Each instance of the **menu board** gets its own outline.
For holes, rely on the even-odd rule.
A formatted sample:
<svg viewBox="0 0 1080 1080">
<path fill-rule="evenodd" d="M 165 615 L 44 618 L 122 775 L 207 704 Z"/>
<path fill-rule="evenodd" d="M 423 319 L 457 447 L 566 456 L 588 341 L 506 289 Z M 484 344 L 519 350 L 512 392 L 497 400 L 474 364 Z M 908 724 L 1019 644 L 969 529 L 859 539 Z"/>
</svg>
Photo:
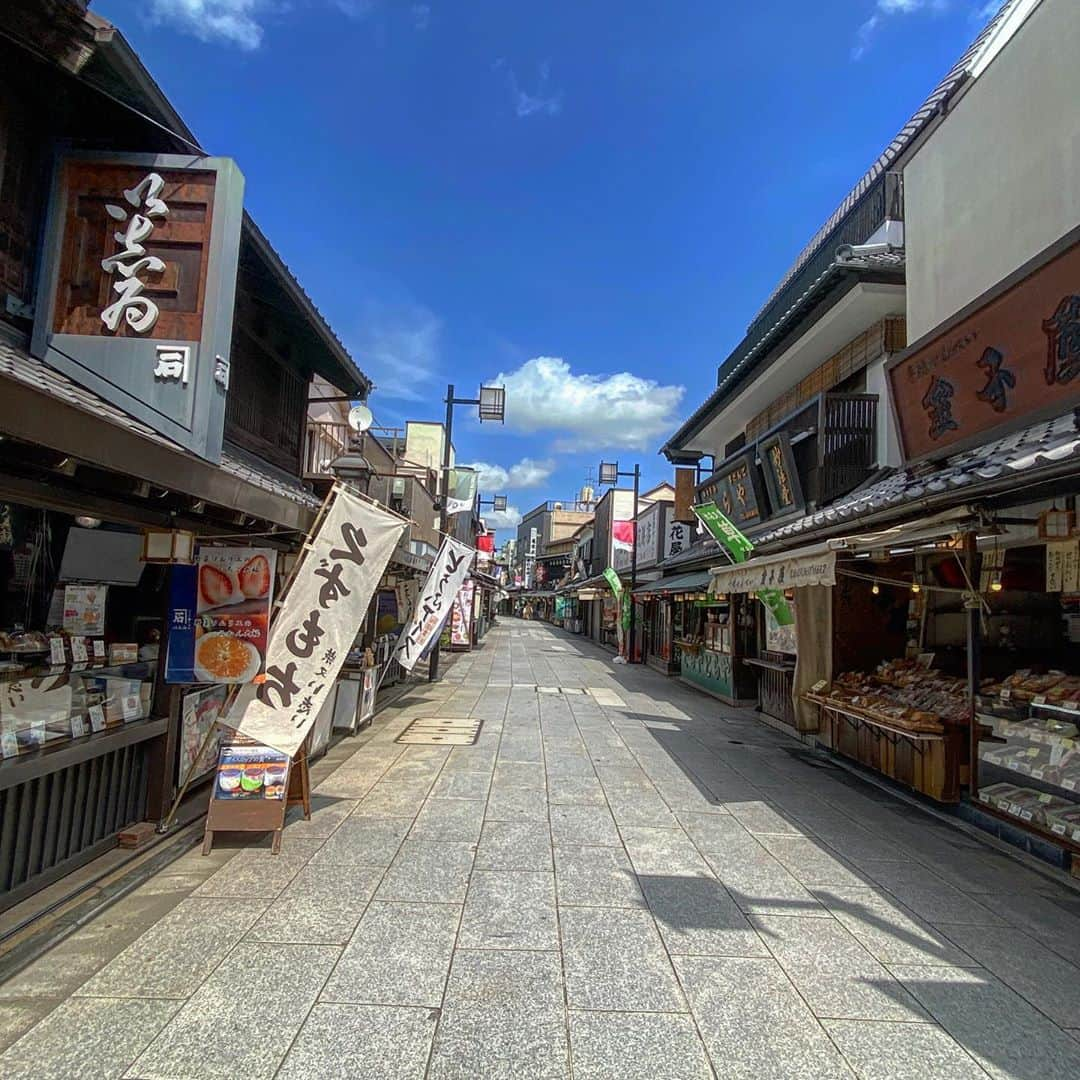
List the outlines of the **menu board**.
<svg viewBox="0 0 1080 1080">
<path fill-rule="evenodd" d="M 105 634 L 105 607 L 108 588 L 104 585 L 65 585 L 64 590 L 62 626 L 68 634 L 90 637 L 99 636 Z"/>
<path fill-rule="evenodd" d="M 285 800 L 289 766 L 289 756 L 265 746 L 242 744 L 231 739 L 220 746 L 214 792 L 215 800 L 239 801 L 244 800 Z"/>
<path fill-rule="evenodd" d="M 228 687 L 221 685 L 204 690 L 187 692 L 183 700 L 181 733 L 178 766 L 178 785 L 182 784 L 192 767 L 196 766 L 193 778 L 200 776 L 209 771 L 218 756 L 219 745 L 226 732 L 222 730 L 217 740 L 211 742 L 197 764 L 195 759 L 209 732 L 219 717 L 228 693 Z"/>
</svg>

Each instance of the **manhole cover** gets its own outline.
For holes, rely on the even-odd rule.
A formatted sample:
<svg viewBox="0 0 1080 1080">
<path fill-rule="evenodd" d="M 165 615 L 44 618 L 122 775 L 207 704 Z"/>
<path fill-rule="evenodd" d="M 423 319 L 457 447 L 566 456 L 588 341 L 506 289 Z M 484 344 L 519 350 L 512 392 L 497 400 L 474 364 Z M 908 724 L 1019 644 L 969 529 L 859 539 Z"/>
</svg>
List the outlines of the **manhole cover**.
<svg viewBox="0 0 1080 1080">
<path fill-rule="evenodd" d="M 482 720 L 469 718 L 419 718 L 411 723 L 395 741 L 402 744 L 467 746 L 475 744 L 482 725 Z"/>
</svg>

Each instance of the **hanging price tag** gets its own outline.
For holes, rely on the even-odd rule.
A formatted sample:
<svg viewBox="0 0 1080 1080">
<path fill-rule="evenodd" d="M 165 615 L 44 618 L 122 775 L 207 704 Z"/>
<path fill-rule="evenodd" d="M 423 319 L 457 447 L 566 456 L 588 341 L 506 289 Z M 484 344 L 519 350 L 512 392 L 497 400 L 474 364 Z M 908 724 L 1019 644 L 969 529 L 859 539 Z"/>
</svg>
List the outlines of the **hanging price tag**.
<svg viewBox="0 0 1080 1080">
<path fill-rule="evenodd" d="M 73 636 L 71 639 L 71 649 L 72 661 L 75 663 L 86 663 L 88 660 L 88 655 L 85 638 L 81 636 Z"/>
<path fill-rule="evenodd" d="M 100 705 L 96 705 L 89 708 L 88 712 L 91 728 L 93 732 L 99 732 L 105 728 L 105 718 L 103 709 Z"/>
<path fill-rule="evenodd" d="M 828 680 L 821 680 L 812 685 L 811 692 L 815 693 L 819 693 L 827 688 L 828 684 Z"/>
<path fill-rule="evenodd" d="M 1006 702 L 1011 699 L 1011 688 L 1003 688 L 1000 693 L 1000 700 Z"/>
<path fill-rule="evenodd" d="M 66 664 L 66 657 L 63 638 L 56 636 L 49 637 L 50 655 L 50 663 L 54 666 L 62 666 Z"/>
<path fill-rule="evenodd" d="M 1035 696 L 1032 700 L 1032 704 L 1038 706 L 1044 705 L 1047 699 L 1045 694 L 1040 694 Z"/>
<path fill-rule="evenodd" d="M 94 639 L 92 643 L 94 660 L 105 660 L 106 654 L 105 643 L 103 639 Z"/>
<path fill-rule="evenodd" d="M 86 727 L 84 718 L 81 714 L 71 717 L 71 733 L 73 738 L 78 738 L 86 735 Z"/>
<path fill-rule="evenodd" d="M 127 694 L 122 696 L 121 703 L 122 717 L 125 722 L 139 718 L 141 714 L 141 700 L 139 694 Z"/>
</svg>

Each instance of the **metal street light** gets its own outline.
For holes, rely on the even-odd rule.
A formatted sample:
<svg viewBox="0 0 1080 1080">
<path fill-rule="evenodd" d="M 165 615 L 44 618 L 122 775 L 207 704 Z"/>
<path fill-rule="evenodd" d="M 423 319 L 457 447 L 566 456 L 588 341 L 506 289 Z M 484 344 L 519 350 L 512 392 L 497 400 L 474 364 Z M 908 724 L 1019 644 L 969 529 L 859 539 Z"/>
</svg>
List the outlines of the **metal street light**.
<svg viewBox="0 0 1080 1080">
<path fill-rule="evenodd" d="M 477 505 L 479 509 L 487 507 L 492 509 L 496 512 L 502 512 L 506 510 L 508 497 L 505 495 L 496 495 L 489 499 L 483 499 L 478 496 Z"/>
<path fill-rule="evenodd" d="M 439 525 L 440 533 L 446 535 L 448 528 L 448 518 L 446 507 L 450 467 L 450 457 L 452 437 L 453 411 L 455 405 L 477 406 L 480 422 L 487 420 L 505 422 L 505 387 L 480 386 L 478 398 L 472 399 L 455 397 L 453 384 L 448 384 L 445 402 L 446 406 Z M 440 647 L 437 637 L 430 655 L 429 681 L 435 681 L 438 676 Z"/>
<path fill-rule="evenodd" d="M 630 585 L 630 622 L 628 630 L 628 650 L 627 663 L 633 663 L 636 625 L 636 609 L 633 597 L 633 591 L 636 586 L 637 548 L 637 539 L 636 528 L 638 512 L 640 477 L 640 466 L 635 464 L 632 471 L 620 471 L 617 462 L 601 462 L 598 471 L 600 484 L 609 485 L 616 485 L 619 478 L 633 478 L 633 526 L 634 532 L 631 550 Z"/>
</svg>

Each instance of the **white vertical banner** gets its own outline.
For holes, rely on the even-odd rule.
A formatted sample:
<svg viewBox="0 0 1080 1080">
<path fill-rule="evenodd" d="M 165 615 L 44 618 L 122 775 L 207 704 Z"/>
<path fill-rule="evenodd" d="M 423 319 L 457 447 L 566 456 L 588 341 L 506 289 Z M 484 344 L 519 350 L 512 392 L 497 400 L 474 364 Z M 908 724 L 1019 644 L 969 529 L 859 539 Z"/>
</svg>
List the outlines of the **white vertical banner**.
<svg viewBox="0 0 1080 1080">
<path fill-rule="evenodd" d="M 409 523 L 404 519 L 339 487 L 300 563 L 284 601 L 273 622 L 268 643 L 265 672 L 259 683 L 243 687 L 222 723 L 257 742 L 293 756 L 306 737 L 328 697 L 363 620 L 391 554 Z"/>
<path fill-rule="evenodd" d="M 440 630 L 451 609 L 451 605 L 472 566 L 475 549 L 445 536 L 442 545 L 422 590 L 415 610 L 409 623 L 401 632 L 394 656 L 403 667 L 411 671 L 422 654 Z"/>
<path fill-rule="evenodd" d="M 451 516 L 464 511 L 470 511 L 474 508 L 477 493 L 478 473 L 472 467 L 457 467 L 448 471 L 448 488 L 446 496 L 446 514 Z"/>
</svg>

